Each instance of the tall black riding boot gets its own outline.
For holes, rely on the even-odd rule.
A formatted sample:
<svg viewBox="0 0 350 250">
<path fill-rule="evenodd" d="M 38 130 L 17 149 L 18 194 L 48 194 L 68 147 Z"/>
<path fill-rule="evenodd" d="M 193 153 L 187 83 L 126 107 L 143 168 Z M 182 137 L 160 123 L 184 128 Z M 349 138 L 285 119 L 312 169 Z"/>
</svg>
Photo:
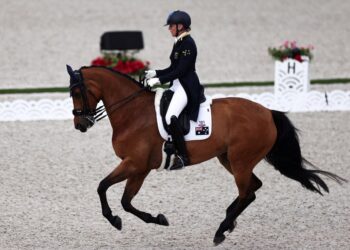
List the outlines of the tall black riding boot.
<svg viewBox="0 0 350 250">
<path fill-rule="evenodd" d="M 188 165 L 189 165 L 189 161 L 183 133 L 182 129 L 176 116 L 172 116 L 171 118 L 170 129 L 172 137 L 172 139 L 178 154 L 174 161 L 174 165 L 170 166 L 169 170 L 173 170 L 180 169 Z"/>
</svg>

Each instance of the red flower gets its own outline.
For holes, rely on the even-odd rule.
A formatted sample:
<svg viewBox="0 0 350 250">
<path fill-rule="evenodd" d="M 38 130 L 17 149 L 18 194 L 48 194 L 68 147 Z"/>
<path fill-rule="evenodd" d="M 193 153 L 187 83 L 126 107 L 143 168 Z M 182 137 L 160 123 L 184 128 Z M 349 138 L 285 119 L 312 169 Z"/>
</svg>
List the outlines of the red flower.
<svg viewBox="0 0 350 250">
<path fill-rule="evenodd" d="M 301 56 L 302 55 L 298 54 L 294 56 L 294 59 L 300 62 L 302 62 L 303 61 Z"/>
<path fill-rule="evenodd" d="M 96 66 L 107 66 L 108 64 L 108 63 L 104 58 L 100 57 L 99 57 L 95 59 L 91 62 L 91 65 Z"/>
<path fill-rule="evenodd" d="M 122 58 L 118 56 L 116 57 L 110 56 L 107 56 L 103 57 L 99 57 L 95 59 L 91 62 L 91 65 L 96 66 L 103 66 L 108 67 L 125 74 L 138 74 L 143 70 L 147 69 L 149 64 L 149 62 L 148 61 L 144 62 L 140 60 L 129 57 Z"/>
<path fill-rule="evenodd" d="M 126 63 L 125 63 L 121 60 L 117 61 L 119 62 L 112 68 L 122 73 L 127 73 Z"/>
<path fill-rule="evenodd" d="M 137 71 L 141 70 L 145 68 L 145 66 L 143 62 L 139 60 L 133 60 L 135 61 L 131 61 L 131 69 L 132 67 L 133 71 Z"/>
</svg>

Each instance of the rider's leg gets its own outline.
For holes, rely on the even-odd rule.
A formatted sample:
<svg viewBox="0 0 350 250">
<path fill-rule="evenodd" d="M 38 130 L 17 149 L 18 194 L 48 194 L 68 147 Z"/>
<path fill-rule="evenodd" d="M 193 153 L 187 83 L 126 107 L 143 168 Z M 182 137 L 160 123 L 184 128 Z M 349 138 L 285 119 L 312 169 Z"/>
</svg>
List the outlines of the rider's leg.
<svg viewBox="0 0 350 250">
<path fill-rule="evenodd" d="M 179 117 L 179 116 L 182 111 L 186 106 L 188 101 L 186 93 L 181 84 L 178 80 L 175 80 L 172 87 L 170 88 L 174 93 L 168 108 L 165 118 L 166 122 L 168 126 L 170 125 L 172 116 L 174 116 Z"/>
<path fill-rule="evenodd" d="M 186 93 L 182 86 L 178 80 L 175 80 L 171 89 L 175 92 L 170 104 L 165 118 L 168 126 L 169 126 L 171 135 L 172 135 L 172 139 L 176 148 L 178 152 L 178 158 L 175 160 L 174 165 L 169 168 L 170 170 L 174 169 L 178 169 L 183 167 L 189 164 L 186 147 L 183 134 L 181 127 L 178 122 L 177 118 L 186 106 L 188 101 Z"/>
<path fill-rule="evenodd" d="M 169 168 L 169 170 L 173 170 L 180 169 L 186 166 L 187 165 L 189 165 L 189 161 L 186 146 L 182 129 L 180 125 L 176 116 L 172 116 L 170 125 L 170 129 L 175 147 L 176 148 L 178 153 L 173 165 Z"/>
</svg>

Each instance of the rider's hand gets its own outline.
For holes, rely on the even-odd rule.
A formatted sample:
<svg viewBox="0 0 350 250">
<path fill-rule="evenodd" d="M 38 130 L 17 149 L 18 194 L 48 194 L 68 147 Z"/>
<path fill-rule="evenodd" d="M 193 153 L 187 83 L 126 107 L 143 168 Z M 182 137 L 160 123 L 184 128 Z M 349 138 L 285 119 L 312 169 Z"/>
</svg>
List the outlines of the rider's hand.
<svg viewBox="0 0 350 250">
<path fill-rule="evenodd" d="M 148 86 L 152 87 L 156 84 L 160 83 L 159 78 L 150 78 L 152 79 L 147 79 L 146 82 Z"/>
<path fill-rule="evenodd" d="M 146 79 L 150 79 L 151 78 L 156 77 L 156 71 L 154 70 L 148 70 L 144 72 L 146 73 L 145 77 Z"/>
</svg>

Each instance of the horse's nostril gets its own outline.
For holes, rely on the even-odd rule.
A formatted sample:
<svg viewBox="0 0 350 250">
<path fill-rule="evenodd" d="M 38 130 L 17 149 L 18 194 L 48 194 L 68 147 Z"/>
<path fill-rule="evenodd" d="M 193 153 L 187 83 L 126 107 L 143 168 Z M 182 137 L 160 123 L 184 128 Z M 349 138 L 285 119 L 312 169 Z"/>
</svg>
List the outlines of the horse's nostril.
<svg viewBox="0 0 350 250">
<path fill-rule="evenodd" d="M 79 123 L 77 124 L 76 124 L 75 128 L 80 131 L 82 132 L 86 132 L 87 130 L 87 128 L 81 124 Z"/>
</svg>

